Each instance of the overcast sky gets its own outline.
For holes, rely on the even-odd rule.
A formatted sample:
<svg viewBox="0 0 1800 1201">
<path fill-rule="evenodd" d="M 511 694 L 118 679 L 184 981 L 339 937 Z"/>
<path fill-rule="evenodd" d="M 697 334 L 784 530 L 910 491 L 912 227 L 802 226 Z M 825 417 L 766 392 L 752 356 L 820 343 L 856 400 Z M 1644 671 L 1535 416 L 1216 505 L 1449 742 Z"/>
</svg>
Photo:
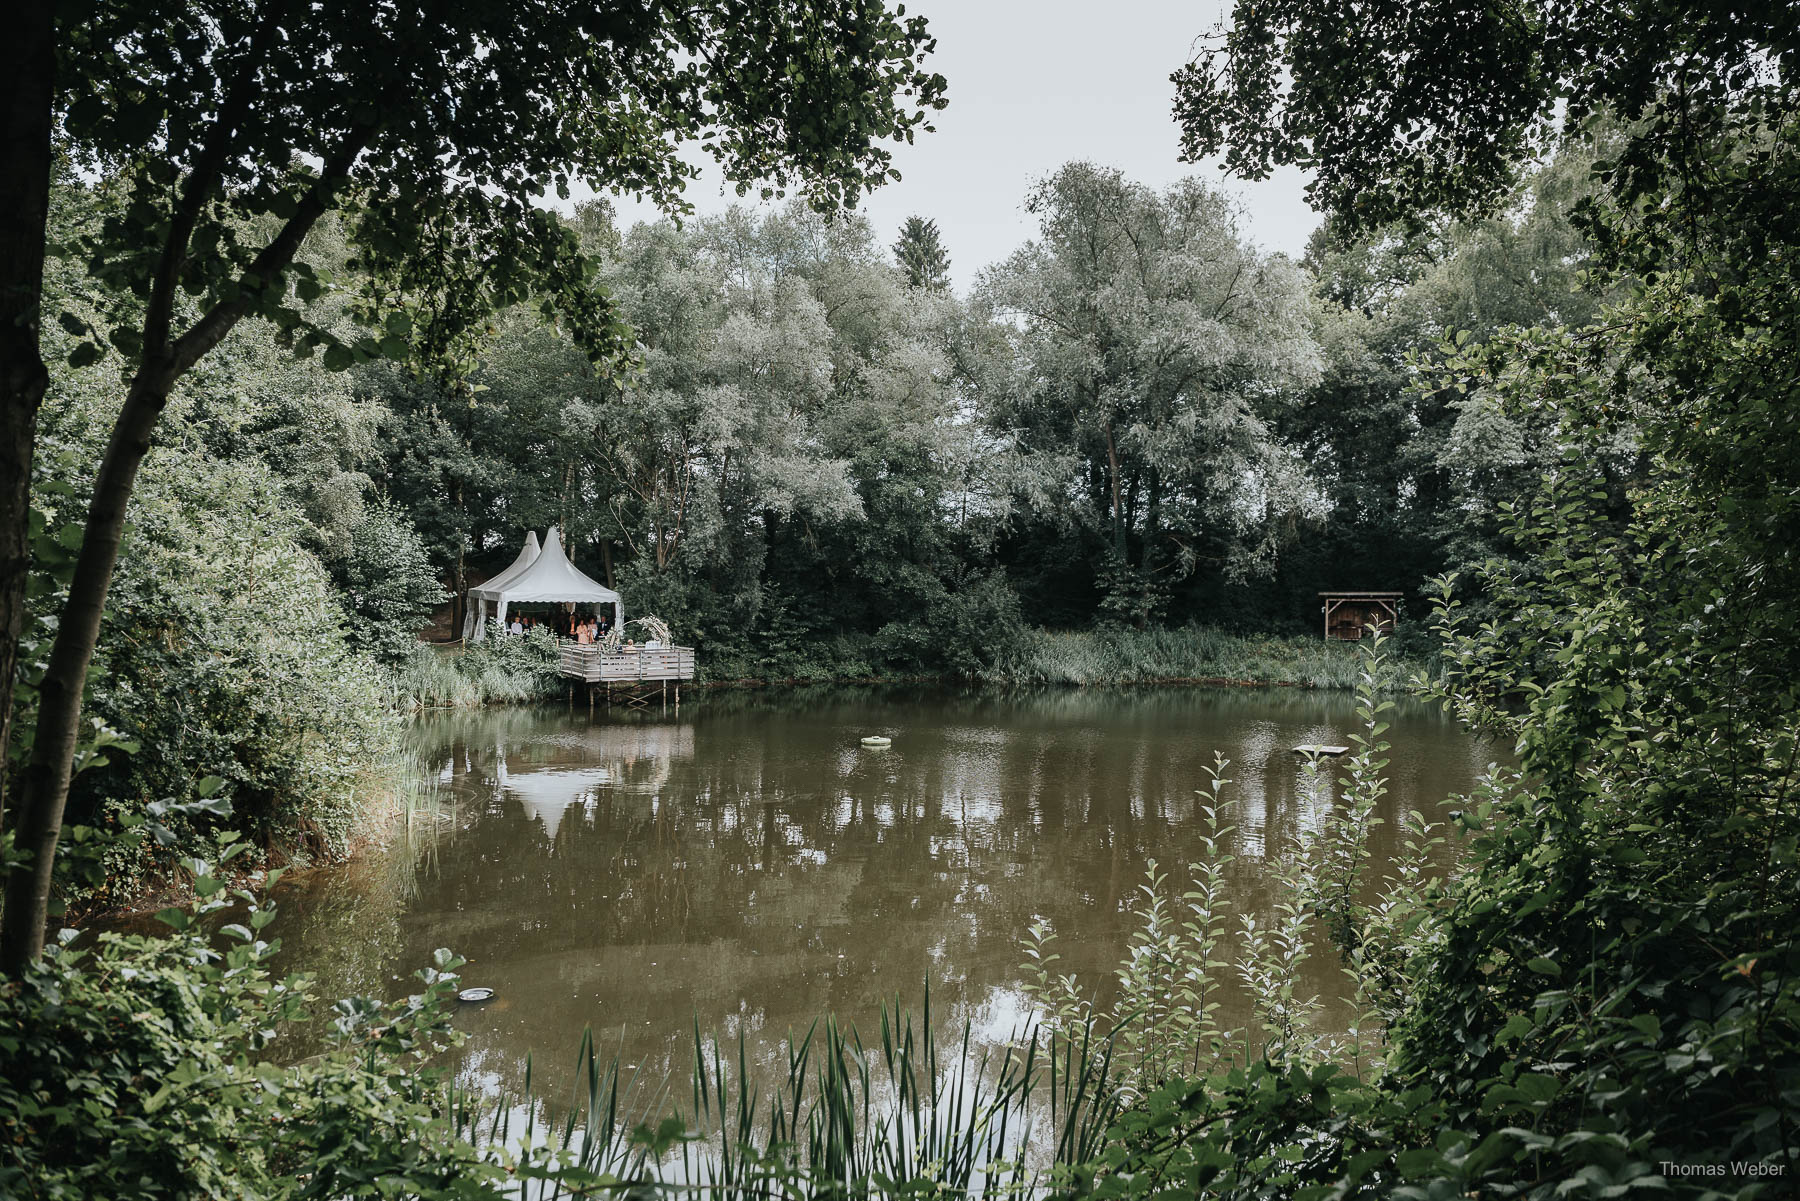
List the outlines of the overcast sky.
<svg viewBox="0 0 1800 1201">
<path fill-rule="evenodd" d="M 939 44 L 931 65 L 948 80 L 949 107 L 935 116 L 936 131 L 894 150 L 902 181 L 882 187 L 862 203 L 884 245 L 891 244 L 902 221 L 913 213 L 936 219 L 951 260 L 955 288 L 965 294 L 981 268 L 1000 259 L 1036 232 L 1021 203 L 1030 184 L 1069 160 L 1084 159 L 1120 168 L 1130 178 L 1159 188 L 1188 173 L 1222 185 L 1243 203 L 1246 237 L 1266 249 L 1299 255 L 1318 219 L 1303 199 L 1304 176 L 1291 170 L 1262 182 L 1226 181 L 1216 167 L 1181 164 L 1169 74 L 1189 59 L 1197 36 L 1214 27 L 1222 11 L 1222 0 L 1117 0 L 1099 5 L 1061 0 L 907 0 L 907 13 L 924 13 Z M 739 200 L 711 170 L 689 186 L 688 197 L 700 213 L 718 212 Z M 625 198 L 617 201 L 623 223 L 656 218 L 654 207 Z"/>
</svg>

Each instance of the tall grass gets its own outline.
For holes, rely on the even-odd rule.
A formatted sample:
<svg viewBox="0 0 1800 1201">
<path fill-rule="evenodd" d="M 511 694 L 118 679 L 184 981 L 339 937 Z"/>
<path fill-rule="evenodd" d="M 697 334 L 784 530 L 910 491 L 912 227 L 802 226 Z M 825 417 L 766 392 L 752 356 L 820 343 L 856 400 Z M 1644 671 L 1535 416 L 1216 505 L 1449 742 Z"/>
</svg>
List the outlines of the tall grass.
<svg viewBox="0 0 1800 1201">
<path fill-rule="evenodd" d="M 688 1109 L 671 1106 L 670 1082 L 623 1074 L 617 1056 L 602 1057 L 591 1034 L 584 1034 L 578 1057 L 578 1093 L 560 1114 L 528 1094 L 521 1098 L 480 1107 L 465 1093 L 452 1101 L 458 1127 L 486 1145 L 518 1148 L 521 1179 L 541 1183 L 521 1195 L 548 1198 L 625 1193 L 705 1196 L 711 1201 L 830 1196 L 850 1198 L 912 1194 L 1006 1197 L 1043 1192 L 1065 1167 L 1092 1162 L 1120 1108 L 1110 1072 L 1110 1045 L 1029 1028 L 997 1055 L 972 1055 L 967 1024 L 956 1046 L 938 1047 L 928 999 L 921 1018 L 883 1006 L 877 1040 L 866 1044 L 856 1029 L 828 1018 L 786 1042 L 783 1069 L 763 1093 L 740 1037 L 732 1055 L 695 1029 Z"/>
<path fill-rule="evenodd" d="M 993 677 L 1006 683 L 1092 685 L 1192 681 L 1225 681 L 1350 690 L 1359 682 L 1357 646 L 1310 637 L 1236 634 L 1202 625 L 1162 629 L 1103 628 L 1075 632 L 1027 631 L 994 669 Z"/>
<path fill-rule="evenodd" d="M 559 691 L 556 642 L 547 630 L 535 630 L 531 635 L 497 638 L 469 646 L 437 647 L 421 644 L 391 671 L 394 704 L 402 710 L 475 707 L 492 704 L 515 703 L 553 698 Z"/>
</svg>

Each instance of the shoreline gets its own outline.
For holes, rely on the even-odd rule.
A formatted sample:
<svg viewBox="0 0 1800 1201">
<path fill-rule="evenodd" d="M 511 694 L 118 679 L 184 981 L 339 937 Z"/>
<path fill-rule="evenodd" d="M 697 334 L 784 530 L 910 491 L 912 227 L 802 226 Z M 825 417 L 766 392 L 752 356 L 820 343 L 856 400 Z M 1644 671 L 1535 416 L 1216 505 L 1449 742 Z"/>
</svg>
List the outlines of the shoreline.
<svg viewBox="0 0 1800 1201">
<path fill-rule="evenodd" d="M 686 683 L 696 689 L 927 684 L 984 687 L 1253 687 L 1345 691 L 1358 687 L 1365 643 L 1322 640 L 1315 634 L 1244 634 L 1202 626 L 1151 629 L 1027 630 L 979 672 L 872 671 L 853 654 L 807 659 L 756 660 L 726 648 L 713 656 L 700 651 L 700 677 Z M 487 693 L 472 679 L 461 697 L 451 700 L 441 692 L 429 699 L 410 693 L 409 711 L 452 710 L 531 700 L 512 689 Z M 1408 692 L 1414 677 L 1432 673 L 1432 657 L 1412 643 L 1408 654 L 1391 642 L 1384 649 L 1387 694 Z M 552 701 L 565 684 L 546 663 L 537 699 Z M 423 643 L 450 660 L 457 643 Z M 720 674 L 708 676 L 709 657 Z"/>
</svg>

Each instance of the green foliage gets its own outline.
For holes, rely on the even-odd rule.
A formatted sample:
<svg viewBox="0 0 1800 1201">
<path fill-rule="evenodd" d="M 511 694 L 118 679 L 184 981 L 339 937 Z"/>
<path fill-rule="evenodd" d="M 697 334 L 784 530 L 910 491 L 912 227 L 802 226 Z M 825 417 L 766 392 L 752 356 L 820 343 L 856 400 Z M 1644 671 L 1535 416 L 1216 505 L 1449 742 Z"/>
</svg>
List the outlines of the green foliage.
<svg viewBox="0 0 1800 1201">
<path fill-rule="evenodd" d="M 1305 4 L 1241 6 L 1226 60 L 1182 79 L 1195 151 L 1228 142 L 1251 170 L 1299 154 L 1320 154 L 1320 191 L 1349 219 L 1403 215 L 1494 194 L 1562 91 L 1574 122 L 1604 103 L 1632 122 L 1581 216 L 1607 305 L 1588 329 L 1516 329 L 1448 353 L 1453 384 L 1480 387 L 1486 416 L 1539 439 L 1535 468 L 1496 513 L 1508 555 L 1440 585 L 1437 624 L 1447 643 L 1445 697 L 1461 715 L 1513 738 L 1521 771 L 1491 778 L 1455 819 L 1469 846 L 1466 870 L 1440 885 L 1423 874 L 1431 827 L 1415 815 L 1394 878 L 1424 896 L 1391 908 L 1356 901 L 1359 839 L 1381 749 L 1379 712 L 1371 708 L 1330 853 L 1319 861 L 1315 902 L 1365 984 L 1358 997 L 1387 1028 L 1382 1073 L 1365 1082 L 1280 1065 L 1208 1086 L 1173 1085 L 1120 1128 L 1133 1135 L 1094 1176 L 1096 1191 L 1149 1192 L 1174 1179 L 1230 1195 L 1608 1197 L 1653 1190 L 1756 1197 L 1788 1191 L 1797 1168 L 1792 1118 L 1800 1098 L 1800 986 L 1795 975 L 1800 782 L 1795 775 L 1795 427 L 1787 400 L 1799 299 L 1785 267 L 1792 214 L 1792 77 L 1766 64 L 1792 48 L 1792 23 L 1600 4 L 1517 16 L 1413 9 L 1377 45 L 1342 36 L 1341 14 Z M 1621 444 L 1642 464 L 1617 470 Z"/>
<path fill-rule="evenodd" d="M 438 648 L 416 643 L 393 670 L 393 685 L 399 706 L 406 709 L 467 707 L 491 704 L 527 702 L 560 697 L 564 685 L 559 673 L 557 640 L 547 627 L 537 626 L 523 636 L 496 636 L 458 648 Z"/>
<path fill-rule="evenodd" d="M 1028 631 L 1010 656 L 998 662 L 991 675 L 1006 682 L 1090 685 L 1203 681 L 1297 685 L 1348 690 L 1356 687 L 1361 669 L 1354 646 L 1305 636 L 1282 637 L 1235 633 L 1207 626 L 1141 630 L 1109 626 L 1090 632 Z"/>
<path fill-rule="evenodd" d="M 475 3 L 450 11 L 395 8 L 351 22 L 323 9 L 284 22 L 278 35 L 253 12 L 203 13 L 189 5 L 104 4 L 65 29 L 57 102 L 60 129 L 79 168 L 123 179 L 130 196 L 87 239 L 59 251 L 80 254 L 107 288 L 150 304 L 152 323 L 140 333 L 131 307 L 77 348 L 90 361 L 108 340 L 135 358 L 147 337 L 157 350 L 171 281 L 212 313 L 269 317 L 301 348 L 324 347 L 328 368 L 386 354 L 444 360 L 455 338 L 490 312 L 538 294 L 590 353 L 616 361 L 626 337 L 567 230 L 532 200 L 581 180 L 598 192 L 625 187 L 680 212 L 680 187 L 697 169 L 675 155 L 676 142 L 700 139 L 732 178 L 798 188 L 821 207 L 847 202 L 892 174 L 882 139 L 910 137 L 942 103 L 943 80 L 921 68 L 930 43 L 923 18 L 902 19 L 871 3 L 821 21 L 773 11 L 751 19 L 722 6 L 669 14 L 494 13 Z M 306 309 L 333 279 L 274 251 L 338 205 L 353 214 L 347 228 L 373 284 L 355 310 L 371 332 L 352 338 Z M 179 235 L 176 281 L 156 267 L 169 235 Z M 203 343 L 208 323 L 190 328 Z"/>
<path fill-rule="evenodd" d="M 151 803 L 191 800 L 198 778 L 222 778 L 235 805 L 235 829 L 284 856 L 343 854 L 364 815 L 355 795 L 372 768 L 395 744 L 385 682 L 375 668 L 346 641 L 338 600 L 317 560 L 298 543 L 307 533 L 281 486 L 257 463 L 225 465 L 186 451 L 167 448 L 141 476 L 97 654 L 89 673 L 87 707 L 93 727 L 70 797 L 69 822 L 94 829 L 142 815 Z M 147 847 L 111 852 L 105 881 L 68 881 L 90 905 L 123 899 L 168 865 L 169 852 Z M 35 629 L 57 611 L 66 564 L 46 543 L 34 562 L 31 590 Z M 48 639 L 27 637 L 16 755 L 30 745 L 37 678 Z M 54 530 L 80 505 L 77 495 L 51 480 L 36 489 L 36 509 Z M 178 826 L 184 840 L 217 823 L 208 816 Z"/>
<path fill-rule="evenodd" d="M 445 595 L 419 537 L 398 507 L 384 501 L 367 507 L 361 519 L 351 527 L 343 557 L 333 564 L 335 581 L 341 590 L 343 605 L 350 617 L 347 633 L 350 644 L 391 666 L 408 658 L 417 646 L 417 633 Z"/>
<path fill-rule="evenodd" d="M 947 291 L 949 287 L 949 258 L 942 245 L 936 221 L 914 215 L 906 219 L 892 248 L 897 263 L 911 287 Z"/>
<path fill-rule="evenodd" d="M 1617 174 L 1629 195 L 1641 196 L 1676 178 L 1698 186 L 1717 147 L 1790 112 L 1794 79 L 1769 65 L 1794 50 L 1794 14 L 1776 5 L 1746 13 L 1689 4 L 1642 9 L 1620 2 L 1561 5 L 1532 0 L 1473 13 L 1454 3 L 1381 5 L 1352 30 L 1338 8 L 1318 0 L 1236 4 L 1230 20 L 1175 77 L 1184 156 L 1197 161 L 1222 153 L 1229 170 L 1259 179 L 1277 164 L 1305 162 L 1314 175 L 1309 191 L 1318 208 L 1367 226 L 1444 211 L 1488 210 L 1506 193 L 1522 165 L 1604 114 L 1630 129 Z M 1717 176 L 1704 185 L 1726 195 L 1730 180 Z"/>
<path fill-rule="evenodd" d="M 1020 488 L 1039 522 L 1084 536 L 1081 558 L 1091 565 L 1110 553 L 1106 590 L 1118 615 L 1140 624 L 1158 614 L 1157 592 L 1206 564 L 1233 578 L 1264 573 L 1271 567 L 1283 524 L 1310 508 L 1303 468 L 1271 436 L 1270 424 L 1318 378 L 1320 364 L 1304 277 L 1286 260 L 1260 255 L 1240 239 L 1227 201 L 1195 179 L 1184 180 L 1160 195 L 1087 163 L 1070 163 L 1038 185 L 1026 203 L 1041 225 L 1040 237 L 983 275 L 982 303 L 1018 322 L 1010 332 L 1010 373 L 998 373 L 986 418 L 1020 457 Z"/>
<path fill-rule="evenodd" d="M 997 665 L 1013 657 L 1026 635 L 1019 600 L 1002 575 L 970 577 L 933 589 L 919 600 L 906 618 L 885 624 L 874 636 L 871 652 L 886 671 L 921 674 L 946 673 L 969 678 L 993 677 Z"/>
<path fill-rule="evenodd" d="M 279 945 L 263 935 L 275 912 L 254 894 L 229 888 L 215 873 L 247 846 L 225 834 L 216 863 L 190 858 L 197 908 L 166 910 L 161 916 L 176 932 L 166 937 L 103 935 L 91 947 L 58 946 L 0 989 L 0 1192 L 45 1201 L 103 1196 L 191 1198 L 386 1195 L 489 1198 L 512 1177 L 503 1152 L 477 1149 L 466 1137 L 467 1107 L 426 1063 L 454 1039 L 446 1006 L 460 961 L 444 950 L 418 976 L 423 989 L 397 1002 L 351 998 L 333 1006 L 331 1049 L 302 1063 L 283 1066 L 262 1053 L 280 1030 L 305 1016 L 312 1002 L 305 977 L 272 977 L 268 966 Z"/>
</svg>

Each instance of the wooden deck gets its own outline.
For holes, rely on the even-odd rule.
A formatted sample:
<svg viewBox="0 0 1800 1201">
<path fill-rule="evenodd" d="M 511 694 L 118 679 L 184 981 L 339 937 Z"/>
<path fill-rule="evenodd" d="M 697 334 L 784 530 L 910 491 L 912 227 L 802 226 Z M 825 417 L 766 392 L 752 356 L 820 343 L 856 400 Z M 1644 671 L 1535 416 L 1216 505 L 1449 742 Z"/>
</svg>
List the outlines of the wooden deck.
<svg viewBox="0 0 1800 1201">
<path fill-rule="evenodd" d="M 560 672 L 562 676 L 592 684 L 679 682 L 693 679 L 695 675 L 695 653 L 692 647 L 674 647 L 607 654 L 595 645 L 567 644 L 560 649 Z"/>
</svg>

